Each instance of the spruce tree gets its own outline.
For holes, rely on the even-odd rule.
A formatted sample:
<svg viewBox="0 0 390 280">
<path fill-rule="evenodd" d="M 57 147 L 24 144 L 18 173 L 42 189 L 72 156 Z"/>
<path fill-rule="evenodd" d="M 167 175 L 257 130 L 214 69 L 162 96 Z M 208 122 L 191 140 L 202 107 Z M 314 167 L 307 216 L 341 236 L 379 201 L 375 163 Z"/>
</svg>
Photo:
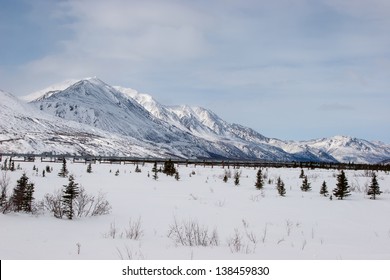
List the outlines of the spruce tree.
<svg viewBox="0 0 390 280">
<path fill-rule="evenodd" d="M 320 194 L 326 197 L 328 194 L 327 186 L 325 180 L 322 184 L 320 191 Z"/>
<path fill-rule="evenodd" d="M 175 174 L 175 178 L 178 182 L 180 179 L 179 172 L 176 172 Z"/>
<path fill-rule="evenodd" d="M 9 170 L 11 171 L 15 171 L 15 166 L 14 161 L 10 161 L 10 166 Z"/>
<path fill-rule="evenodd" d="M 350 194 L 350 192 L 347 178 L 344 171 L 342 169 L 340 173 L 340 174 L 337 175 L 337 180 L 336 187 L 337 188 L 333 189 L 333 195 L 339 199 L 339 200 L 343 200 L 343 198 L 349 196 Z"/>
<path fill-rule="evenodd" d="M 67 163 L 65 158 L 63 158 L 62 168 L 61 169 L 59 173 L 58 172 L 58 176 L 63 177 L 67 177 L 67 176 L 69 172 L 67 168 Z"/>
<path fill-rule="evenodd" d="M 304 171 L 302 168 L 301 171 L 299 178 L 302 179 L 305 177 Z"/>
<path fill-rule="evenodd" d="M 70 175 L 68 185 L 64 185 L 64 189 L 62 199 L 63 211 L 67 218 L 71 220 L 74 216 L 74 211 L 73 207 L 74 201 L 77 197 L 79 193 L 78 183 L 76 183 L 75 184 L 73 175 Z"/>
<path fill-rule="evenodd" d="M 371 183 L 367 192 L 368 193 L 366 194 L 371 196 L 370 199 L 376 199 L 376 195 L 379 195 L 383 192 L 379 190 L 381 189 L 380 188 L 378 183 L 376 174 L 373 171 Z"/>
<path fill-rule="evenodd" d="M 256 176 L 257 177 L 255 185 L 256 188 L 260 190 L 261 189 L 263 188 L 264 184 L 264 182 L 261 169 L 260 167 L 259 169 Z"/>
<path fill-rule="evenodd" d="M 164 163 L 163 171 L 161 171 L 167 175 L 172 176 L 176 173 L 176 168 L 174 167 L 174 163 L 173 163 L 170 158 L 169 160 L 164 162 Z"/>
<path fill-rule="evenodd" d="M 33 195 L 34 191 L 35 191 L 33 183 L 28 183 L 25 190 L 24 203 L 24 211 L 28 212 L 32 212 L 33 206 L 32 208 L 34 198 Z"/>
<path fill-rule="evenodd" d="M 228 180 L 228 176 L 226 171 L 223 178 L 223 181 L 226 183 Z"/>
<path fill-rule="evenodd" d="M 158 173 L 157 175 L 158 171 L 157 166 L 157 162 L 155 162 L 152 169 L 153 175 L 154 176 L 152 176 L 154 180 L 157 180 L 158 178 Z"/>
<path fill-rule="evenodd" d="M 235 186 L 238 186 L 240 183 L 240 174 L 241 176 L 240 172 L 236 171 L 234 175 L 234 182 Z"/>
<path fill-rule="evenodd" d="M 157 162 L 154 162 L 154 164 L 152 170 L 153 173 L 157 173 L 158 171 L 157 166 Z"/>
<path fill-rule="evenodd" d="M 27 185 L 28 183 L 28 179 L 29 179 L 26 175 L 26 173 L 23 173 L 22 177 L 18 180 L 17 181 L 17 186 L 14 188 L 12 198 L 12 203 L 14 210 L 14 211 L 18 212 L 24 210 L 25 201 L 24 200 L 26 192 Z"/>
<path fill-rule="evenodd" d="M 90 162 L 87 166 L 87 171 L 86 169 L 87 173 L 92 173 L 92 167 Z"/>
<path fill-rule="evenodd" d="M 310 183 L 309 184 L 308 179 L 306 175 L 305 175 L 302 182 L 301 189 L 302 191 L 306 192 L 311 190 Z"/>
<path fill-rule="evenodd" d="M 22 177 L 18 180 L 17 181 L 17 185 L 14 189 L 13 194 L 11 200 L 15 212 L 23 211 L 30 212 L 32 211 L 32 202 L 34 199 L 33 195 L 34 191 L 34 184 L 28 182 L 29 178 L 26 175 L 26 173 L 23 173 Z"/>
<path fill-rule="evenodd" d="M 0 194 L 0 208 L 1 208 L 6 204 L 7 200 L 7 190 L 4 186 L 4 189 L 2 185 L 1 187 Z"/>
<path fill-rule="evenodd" d="M 277 192 L 278 190 L 279 195 L 284 197 L 286 193 L 286 191 L 284 183 L 281 179 L 282 178 L 278 177 L 276 186 L 277 188 Z"/>
</svg>

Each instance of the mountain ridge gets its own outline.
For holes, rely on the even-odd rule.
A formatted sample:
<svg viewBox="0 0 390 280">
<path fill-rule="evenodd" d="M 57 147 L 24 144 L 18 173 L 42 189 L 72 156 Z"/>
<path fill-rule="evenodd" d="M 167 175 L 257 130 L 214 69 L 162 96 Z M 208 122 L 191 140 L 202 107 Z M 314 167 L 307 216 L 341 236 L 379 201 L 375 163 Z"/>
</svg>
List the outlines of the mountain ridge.
<svg viewBox="0 0 390 280">
<path fill-rule="evenodd" d="M 107 154 L 122 151 L 122 155 L 154 156 L 161 157 L 172 156 L 186 158 L 213 158 L 288 161 L 360 162 L 365 163 L 375 163 L 390 160 L 390 145 L 344 136 L 301 141 L 287 141 L 267 137 L 248 127 L 226 122 L 211 110 L 202 107 L 185 105 L 167 106 L 160 103 L 150 95 L 142 93 L 130 88 L 109 85 L 95 77 L 78 80 L 71 80 L 54 85 L 23 98 L 30 103 L 24 103 L 8 96 L 2 103 L 12 103 L 14 107 L 22 107 L 26 111 L 33 110 L 38 119 L 46 119 L 53 131 L 57 129 L 66 130 L 66 124 L 71 124 L 69 130 L 73 132 L 76 125 L 79 134 L 90 134 L 109 141 L 110 137 L 117 139 L 114 146 L 109 148 L 101 147 L 92 139 L 82 140 L 86 143 L 83 149 L 75 149 L 73 153 Z M 29 141 L 41 143 L 41 151 L 49 140 L 40 137 Z M 13 148 L 12 141 L 2 147 L 10 150 L 23 147 L 20 143 Z M 134 145 L 138 151 L 136 154 L 123 145 Z M 68 147 L 72 143 L 78 147 L 77 137 L 68 141 Z M 53 133 L 39 126 L 38 131 L 48 134 Z M 0 127 L 3 135 L 7 125 L 1 122 Z M 8 114 L 7 118 L 21 118 L 15 115 Z M 50 149 L 56 150 L 55 145 L 51 142 Z M 66 148 L 72 153 L 72 148 Z"/>
</svg>

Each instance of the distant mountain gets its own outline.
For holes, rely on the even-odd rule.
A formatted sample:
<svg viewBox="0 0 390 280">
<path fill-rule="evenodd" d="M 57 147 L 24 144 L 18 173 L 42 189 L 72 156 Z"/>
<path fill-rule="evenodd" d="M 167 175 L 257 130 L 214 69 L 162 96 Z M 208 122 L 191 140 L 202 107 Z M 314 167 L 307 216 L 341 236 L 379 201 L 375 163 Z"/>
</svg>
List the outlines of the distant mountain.
<svg viewBox="0 0 390 280">
<path fill-rule="evenodd" d="M 296 160 L 311 161 L 342 162 L 352 162 L 375 163 L 380 162 L 381 160 L 390 158 L 390 146 L 383 143 L 375 143 L 360 139 L 343 136 L 338 136 L 308 141 L 284 141 L 277 139 L 265 137 L 252 129 L 236 124 L 230 124 L 223 120 L 214 113 L 209 110 L 199 107 L 192 107 L 184 105 L 171 107 L 163 105 L 154 100 L 152 96 L 145 94 L 140 94 L 136 90 L 122 87 L 114 87 L 135 100 L 152 114 L 157 117 L 198 136 L 212 140 L 219 139 L 238 143 L 243 141 L 249 143 L 260 145 L 267 144 L 267 147 L 279 148 L 293 156 Z"/>
<path fill-rule="evenodd" d="M 0 122 L 0 136 L 1 150 L 11 152 L 47 152 L 79 154 L 136 156 L 143 157 L 168 157 L 234 159 L 284 161 L 297 161 L 354 162 L 374 163 L 390 159 L 390 145 L 343 136 L 307 141 L 286 141 L 266 137 L 250 128 L 237 124 L 228 123 L 206 108 L 183 105 L 179 106 L 166 106 L 161 104 L 148 94 L 142 94 L 132 89 L 120 87 L 113 87 L 96 78 L 87 78 L 80 80 L 70 80 L 53 86 L 25 97 L 30 103 L 23 103 L 8 93 L 0 92 L 1 109 L 4 116 Z"/>
<path fill-rule="evenodd" d="M 304 145 L 315 149 L 320 150 L 331 155 L 336 159 L 341 162 L 363 162 L 376 163 L 381 161 L 385 159 L 390 159 L 390 146 L 382 143 L 374 143 L 366 140 L 345 136 L 335 136 L 330 138 L 324 138 L 315 140 L 307 141 L 303 141 L 299 142 L 300 146 Z"/>
</svg>

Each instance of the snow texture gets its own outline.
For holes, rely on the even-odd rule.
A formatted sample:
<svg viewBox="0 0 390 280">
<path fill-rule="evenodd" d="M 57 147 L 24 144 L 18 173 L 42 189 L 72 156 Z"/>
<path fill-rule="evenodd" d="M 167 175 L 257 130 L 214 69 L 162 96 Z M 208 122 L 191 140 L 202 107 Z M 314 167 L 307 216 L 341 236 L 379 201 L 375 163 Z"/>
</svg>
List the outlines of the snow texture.
<svg viewBox="0 0 390 280">
<path fill-rule="evenodd" d="M 158 181 L 151 176 L 152 164 L 138 165 L 142 172 L 136 173 L 134 164 L 92 164 L 92 173 L 86 173 L 87 165 L 68 161 L 68 169 L 78 183 L 90 194 L 96 195 L 100 192 L 105 194 L 112 207 L 111 214 L 70 220 L 55 218 L 46 211 L 34 215 L 21 213 L 0 214 L 0 259 L 187 259 L 381 259 L 388 260 L 390 256 L 390 222 L 386 215 L 390 210 L 390 174 L 383 172 L 377 172 L 379 185 L 383 192 L 376 200 L 372 200 L 364 193 L 371 179 L 364 171 L 345 171 L 352 191 L 350 196 L 344 200 L 330 199 L 319 194 L 322 181 L 326 180 L 330 193 L 335 186 L 338 170 L 304 170 L 312 189 L 308 192 L 301 192 L 300 169 L 267 168 L 262 171 L 267 177 L 263 190 L 256 190 L 255 185 L 257 169 L 243 167 L 239 169 L 205 166 L 183 165 L 177 166 L 180 176 L 180 181 L 158 172 Z M 35 162 L 20 162 L 20 170 L 7 173 L 10 178 L 10 192 L 24 171 L 35 184 L 35 201 L 39 202 L 45 194 L 61 190 L 69 181 L 56 175 L 63 164 L 41 162 L 38 158 Z M 219 246 L 183 246 L 167 235 L 176 220 L 180 226 L 192 220 L 211 234 L 214 230 L 218 234 Z M 142 234 L 138 240 L 126 238 L 126 232 L 139 218 Z M 227 171 L 241 171 L 240 184 L 236 187 L 231 177 L 225 184 L 222 179 Z M 278 196 L 275 184 L 279 175 L 285 183 L 286 197 Z M 54 169 L 43 178 L 41 172 L 47 165 Z M 39 171 L 33 171 L 34 164 Z M 114 176 L 118 169 L 120 175 Z"/>
</svg>

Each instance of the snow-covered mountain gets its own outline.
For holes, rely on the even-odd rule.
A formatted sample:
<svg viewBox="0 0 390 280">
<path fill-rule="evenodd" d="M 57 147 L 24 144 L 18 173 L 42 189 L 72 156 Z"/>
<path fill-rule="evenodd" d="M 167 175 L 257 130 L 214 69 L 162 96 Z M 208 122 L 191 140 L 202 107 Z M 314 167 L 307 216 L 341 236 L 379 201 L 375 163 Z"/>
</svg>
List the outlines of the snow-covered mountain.
<svg viewBox="0 0 390 280">
<path fill-rule="evenodd" d="M 131 154 L 135 156 L 164 156 L 166 152 L 163 148 L 159 149 L 150 143 L 146 143 L 130 137 L 119 137 L 102 130 L 86 126 L 75 122 L 69 121 L 64 122 L 64 120 L 41 112 L 30 105 L 23 102 L 6 92 L 0 90 L 0 110 L 2 116 L 0 120 L 0 142 L 1 152 L 28 153 L 43 153 L 48 152 L 76 154 L 107 155 L 122 155 Z"/>
<path fill-rule="evenodd" d="M 60 118 L 84 124 L 119 135 L 130 136 L 140 141 L 145 141 L 170 147 L 170 154 L 183 157 L 210 158 L 208 157 L 249 159 L 262 158 L 268 160 L 290 160 L 294 158 L 281 149 L 264 144 L 254 145 L 250 142 L 241 140 L 237 142 L 235 138 L 222 138 L 214 132 L 223 121 L 211 112 L 203 109 L 189 109 L 185 111 L 186 116 L 180 116 L 180 110 L 173 108 L 167 108 L 144 95 L 145 101 L 149 100 L 154 105 L 147 108 L 134 100 L 129 91 L 122 92 L 95 78 L 88 78 L 77 82 L 63 90 L 48 94 L 43 94 L 43 96 L 31 102 L 34 106 L 47 113 Z M 218 120 L 213 127 L 210 121 L 205 126 L 204 117 L 200 119 L 199 114 L 205 114 Z M 151 107 L 159 109 L 153 111 Z"/>
<path fill-rule="evenodd" d="M 147 94 L 142 94 L 132 89 L 116 86 L 115 88 L 130 97 L 136 101 L 154 116 L 159 119 L 166 121 L 170 124 L 203 138 L 208 138 L 212 140 L 224 138 L 231 140 L 236 139 L 251 142 L 264 143 L 268 141 L 268 138 L 249 128 L 236 124 L 229 124 L 218 116 L 213 112 L 205 108 L 185 105 L 177 106 L 165 106 L 156 101 L 153 97 Z"/>
<path fill-rule="evenodd" d="M 338 162 L 332 155 L 314 147 L 306 147 L 297 143 L 280 141 L 282 140 L 268 138 L 250 128 L 237 124 L 231 124 L 225 121 L 211 111 L 204 108 L 184 105 L 178 106 L 165 106 L 156 101 L 153 97 L 147 94 L 142 94 L 133 89 L 125 88 L 117 86 L 115 88 L 135 100 L 153 115 L 158 118 L 167 122 L 172 125 L 180 128 L 198 137 L 212 141 L 217 141 L 231 144 L 246 152 L 249 158 L 262 158 L 266 159 L 275 158 L 275 154 L 280 154 L 281 151 L 289 153 L 284 156 L 283 160 L 312 161 L 317 161 Z"/>
<path fill-rule="evenodd" d="M 96 78 L 87 78 L 80 80 L 71 80 L 52 86 L 23 98 L 30 103 L 23 103 L 8 93 L 0 92 L 1 109 L 3 116 L 0 122 L 0 136 L 1 150 L 5 152 L 48 152 L 80 154 L 141 156 L 162 157 L 240 159 L 257 159 L 277 161 L 288 161 L 367 162 L 372 163 L 388 160 L 390 156 L 390 146 L 382 143 L 375 143 L 364 140 L 341 136 L 301 142 L 280 140 L 266 137 L 250 128 L 237 124 L 228 123 L 206 108 L 183 105 L 179 106 L 166 106 L 161 104 L 148 94 L 142 94 L 132 89 L 120 87 L 113 87 Z"/>
<path fill-rule="evenodd" d="M 331 155 L 336 159 L 341 162 L 368 162 L 373 163 L 382 161 L 387 158 L 388 160 L 390 157 L 390 147 L 382 143 L 374 143 L 366 140 L 345 136 L 334 136 L 334 137 L 300 142 L 301 147 L 303 145 L 319 150 L 320 150 Z"/>
<path fill-rule="evenodd" d="M 260 146 L 266 144 L 269 150 L 279 148 L 293 156 L 296 160 L 340 162 L 352 162 L 375 163 L 390 157 L 390 146 L 383 143 L 375 143 L 360 139 L 343 136 L 338 136 L 308 141 L 283 141 L 278 139 L 270 138 L 264 136 L 250 128 L 237 124 L 230 124 L 223 120 L 210 110 L 199 107 L 193 107 L 184 105 L 171 107 L 164 106 L 153 99 L 153 97 L 147 94 L 140 94 L 136 90 L 122 87 L 114 87 L 135 100 L 157 118 L 167 121 L 171 124 L 186 130 L 198 136 L 212 140 L 219 139 L 238 143 L 249 143 Z"/>
</svg>

